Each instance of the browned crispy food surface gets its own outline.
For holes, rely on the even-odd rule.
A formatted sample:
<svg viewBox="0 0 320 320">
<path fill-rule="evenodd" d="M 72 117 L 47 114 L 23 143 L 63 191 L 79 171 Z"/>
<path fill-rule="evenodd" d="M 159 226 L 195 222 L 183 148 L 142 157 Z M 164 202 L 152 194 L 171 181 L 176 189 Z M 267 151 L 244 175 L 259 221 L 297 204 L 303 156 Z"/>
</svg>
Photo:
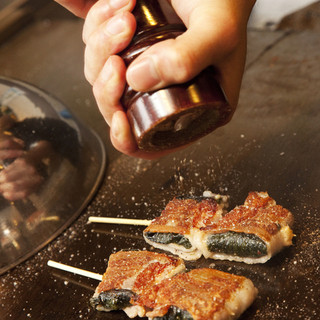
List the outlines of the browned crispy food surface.
<svg viewBox="0 0 320 320">
<path fill-rule="evenodd" d="M 266 192 L 250 192 L 243 205 L 238 206 L 229 212 L 220 220 L 202 228 L 202 231 L 213 233 L 223 233 L 229 231 L 254 234 L 267 242 L 283 227 L 293 225 L 293 216 L 291 212 L 281 206 L 276 204 L 275 200 L 270 197 Z"/>
<path fill-rule="evenodd" d="M 220 218 L 222 210 L 220 205 L 213 199 L 204 199 L 200 202 L 193 199 L 179 199 L 175 198 L 169 202 L 159 217 L 155 218 L 150 225 L 143 231 L 146 232 L 173 233 L 188 234 L 193 227 L 197 227 L 206 226 L 208 223 Z"/>
<path fill-rule="evenodd" d="M 249 295 L 249 298 L 244 298 L 244 301 L 250 301 L 248 304 L 252 302 L 257 293 L 251 281 L 242 276 L 238 276 L 212 269 L 206 268 L 202 269 L 196 269 L 189 272 L 177 275 L 171 279 L 166 279 L 159 284 L 156 307 L 152 315 L 162 316 L 166 314 L 171 306 L 176 306 L 182 310 L 186 310 L 190 313 L 194 320 L 223 319 L 233 319 L 232 314 L 225 318 L 222 314 L 228 314 L 230 311 L 226 305 L 227 302 L 234 303 L 235 296 L 239 294 L 239 290 L 244 289 L 242 294 Z M 246 304 L 245 308 L 249 307 Z M 248 288 L 248 282 L 250 285 Z"/>
<path fill-rule="evenodd" d="M 155 284 L 163 278 L 170 275 L 179 269 L 184 270 L 184 262 L 179 258 L 172 257 L 165 254 L 146 251 L 120 251 L 110 256 L 107 269 L 103 276 L 102 280 L 95 291 L 98 293 L 115 289 L 131 289 L 136 295 L 135 301 L 132 303 L 152 307 L 155 298 L 156 292 Z"/>
</svg>

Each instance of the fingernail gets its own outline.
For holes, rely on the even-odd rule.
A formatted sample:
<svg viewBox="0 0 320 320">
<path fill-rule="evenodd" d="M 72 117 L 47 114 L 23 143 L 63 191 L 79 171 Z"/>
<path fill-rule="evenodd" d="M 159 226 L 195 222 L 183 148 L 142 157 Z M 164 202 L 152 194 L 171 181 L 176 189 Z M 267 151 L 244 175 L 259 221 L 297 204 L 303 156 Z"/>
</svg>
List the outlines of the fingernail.
<svg viewBox="0 0 320 320">
<path fill-rule="evenodd" d="M 116 35 L 121 33 L 125 30 L 126 26 L 126 24 L 123 19 L 117 16 L 115 16 L 109 20 L 105 28 L 105 30 L 107 34 Z"/>
<path fill-rule="evenodd" d="M 137 90 L 146 90 L 151 88 L 155 86 L 160 83 L 160 79 L 158 74 L 153 60 L 149 57 L 145 57 L 138 62 L 130 66 L 127 74 L 128 80 L 133 87 Z"/>
<path fill-rule="evenodd" d="M 129 2 L 129 0 L 110 0 L 109 4 L 110 4 L 111 7 L 115 9 L 119 9 L 126 6 Z"/>
</svg>

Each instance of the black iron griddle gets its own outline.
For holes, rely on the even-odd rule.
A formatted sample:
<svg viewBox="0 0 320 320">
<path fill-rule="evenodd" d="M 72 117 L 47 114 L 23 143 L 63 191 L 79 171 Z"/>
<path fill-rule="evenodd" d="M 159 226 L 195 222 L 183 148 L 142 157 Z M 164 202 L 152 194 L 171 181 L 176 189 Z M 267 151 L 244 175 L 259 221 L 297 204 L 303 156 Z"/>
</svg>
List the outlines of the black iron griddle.
<svg viewBox="0 0 320 320">
<path fill-rule="evenodd" d="M 204 190 L 231 195 L 231 207 L 243 202 L 249 191 L 267 191 L 281 205 L 292 211 L 295 217 L 293 246 L 287 248 L 263 265 L 247 265 L 242 263 L 206 260 L 186 263 L 190 268 L 207 266 L 245 276 L 251 279 L 260 291 L 255 303 L 242 315 L 241 320 L 318 319 L 320 312 L 319 300 L 320 284 L 320 211 L 320 80 L 319 65 L 320 39 L 317 33 L 308 31 L 291 33 L 265 33 L 254 32 L 250 34 L 251 48 L 255 48 L 255 55 L 249 50 L 248 66 L 244 79 L 239 106 L 231 123 L 184 150 L 156 161 L 146 161 L 115 154 L 108 146 L 111 159 L 105 179 L 97 195 L 75 223 L 60 236 L 39 253 L 1 277 L 0 292 L 0 318 L 4 320 L 54 319 L 128 319 L 123 312 L 102 313 L 92 310 L 88 302 L 96 286 L 96 281 L 46 267 L 50 259 L 99 273 L 105 272 L 109 254 L 122 249 L 150 249 L 141 236 L 143 227 L 87 224 L 88 217 L 93 215 L 150 219 L 158 215 L 168 201 L 177 195 L 201 195 Z M 71 96 L 66 94 L 65 100 L 72 101 Z M 81 27 L 77 24 L 73 27 L 77 30 Z M 77 81 L 71 77 L 68 81 Z"/>
</svg>

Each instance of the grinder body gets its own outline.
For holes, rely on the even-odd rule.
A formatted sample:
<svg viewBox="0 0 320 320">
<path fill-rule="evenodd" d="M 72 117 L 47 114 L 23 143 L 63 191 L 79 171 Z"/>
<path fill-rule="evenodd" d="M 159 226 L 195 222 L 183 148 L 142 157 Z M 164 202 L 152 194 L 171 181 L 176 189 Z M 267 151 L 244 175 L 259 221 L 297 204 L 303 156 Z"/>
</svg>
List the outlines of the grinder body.
<svg viewBox="0 0 320 320">
<path fill-rule="evenodd" d="M 228 103 L 222 90 L 216 78 L 216 73 L 214 67 L 208 67 L 193 79 L 185 83 L 171 86 L 152 92 L 137 92 L 127 85 L 122 98 L 122 103 L 126 110 L 131 127 L 139 149 L 147 151 L 156 151 L 176 148 L 190 143 L 209 133 L 228 122 L 231 118 L 234 111 Z M 133 12 L 137 21 L 137 31 L 129 47 L 120 54 L 127 66 L 136 58 L 149 47 L 155 43 L 169 39 L 174 39 L 185 31 L 185 26 L 175 14 L 167 1 L 157 0 L 137 0 L 136 6 Z"/>
</svg>

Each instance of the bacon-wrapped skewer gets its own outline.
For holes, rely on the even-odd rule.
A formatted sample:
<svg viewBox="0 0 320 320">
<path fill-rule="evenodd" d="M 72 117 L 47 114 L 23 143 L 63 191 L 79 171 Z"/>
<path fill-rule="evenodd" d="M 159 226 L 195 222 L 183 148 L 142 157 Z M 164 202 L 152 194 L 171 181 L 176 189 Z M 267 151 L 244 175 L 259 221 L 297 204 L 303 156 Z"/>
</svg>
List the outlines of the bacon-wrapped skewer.
<svg viewBox="0 0 320 320">
<path fill-rule="evenodd" d="M 168 256 L 164 254 L 146 251 L 120 251 L 110 256 L 107 269 L 91 300 L 91 305 L 100 311 L 123 310 L 128 316 L 132 318 L 136 316 L 144 317 L 147 311 L 153 308 L 156 295 L 156 285 L 161 282 L 164 278 L 169 278 L 185 270 L 185 266 L 183 260 L 178 258 Z"/>
<path fill-rule="evenodd" d="M 175 254 L 186 260 L 196 260 L 202 256 L 215 259 L 240 261 L 247 263 L 264 263 L 283 248 L 292 244 L 293 232 L 291 228 L 294 220 L 291 212 L 279 205 L 265 192 L 250 192 L 243 205 L 239 206 L 226 213 L 227 201 L 226 196 L 214 195 L 207 197 L 184 199 L 175 198 L 167 204 L 161 215 L 153 220 L 121 219 L 110 218 L 90 217 L 88 221 L 95 222 L 112 223 L 139 224 L 148 226 L 143 232 L 145 241 L 155 247 Z"/>
<path fill-rule="evenodd" d="M 207 268 L 195 269 L 186 273 L 179 274 L 170 279 L 163 280 L 158 286 L 157 297 L 155 307 L 152 312 L 147 313 L 148 319 L 167 320 L 173 319 L 190 320 L 222 320 L 237 319 L 252 303 L 256 297 L 258 291 L 250 280 L 244 277 L 231 274 Z"/>
<path fill-rule="evenodd" d="M 187 273 L 182 260 L 165 255 L 146 251 L 121 251 L 110 256 L 108 267 L 90 302 L 92 306 L 101 311 L 123 310 L 131 318 L 138 316 L 158 320 L 178 319 L 183 320 L 206 320 L 235 319 L 252 304 L 257 294 L 257 290 L 249 279 L 208 268 L 193 270 Z"/>
<path fill-rule="evenodd" d="M 265 192 L 251 192 L 248 196 L 243 205 L 235 208 L 229 212 L 220 220 L 198 230 L 195 237 L 197 246 L 206 258 L 238 261 L 248 263 L 264 263 L 285 247 L 292 245 L 293 232 L 291 228 L 293 224 L 293 216 L 291 212 L 279 205 Z"/>
<path fill-rule="evenodd" d="M 188 199 L 174 199 L 170 201 L 159 217 L 153 220 L 149 226 L 142 232 L 146 241 L 153 246 L 174 253 L 187 260 L 196 260 L 202 255 L 208 258 L 241 261 L 247 263 L 264 263 L 283 248 L 292 244 L 293 233 L 291 229 L 293 222 L 293 215 L 286 209 L 279 205 L 265 192 L 250 192 L 244 204 L 235 208 L 228 213 L 224 213 L 225 206 L 210 198 L 199 201 Z"/>
<path fill-rule="evenodd" d="M 219 203 L 214 197 L 203 197 L 199 198 L 184 199 L 175 198 L 167 204 L 165 209 L 160 216 L 154 219 L 148 227 L 144 230 L 143 234 L 145 241 L 155 247 L 178 255 L 185 260 L 195 260 L 201 257 L 202 253 L 195 245 L 194 236 L 194 231 L 206 226 L 210 223 L 217 221 L 222 217 L 226 205 L 225 201 L 222 201 L 222 197 L 219 198 Z"/>
</svg>

